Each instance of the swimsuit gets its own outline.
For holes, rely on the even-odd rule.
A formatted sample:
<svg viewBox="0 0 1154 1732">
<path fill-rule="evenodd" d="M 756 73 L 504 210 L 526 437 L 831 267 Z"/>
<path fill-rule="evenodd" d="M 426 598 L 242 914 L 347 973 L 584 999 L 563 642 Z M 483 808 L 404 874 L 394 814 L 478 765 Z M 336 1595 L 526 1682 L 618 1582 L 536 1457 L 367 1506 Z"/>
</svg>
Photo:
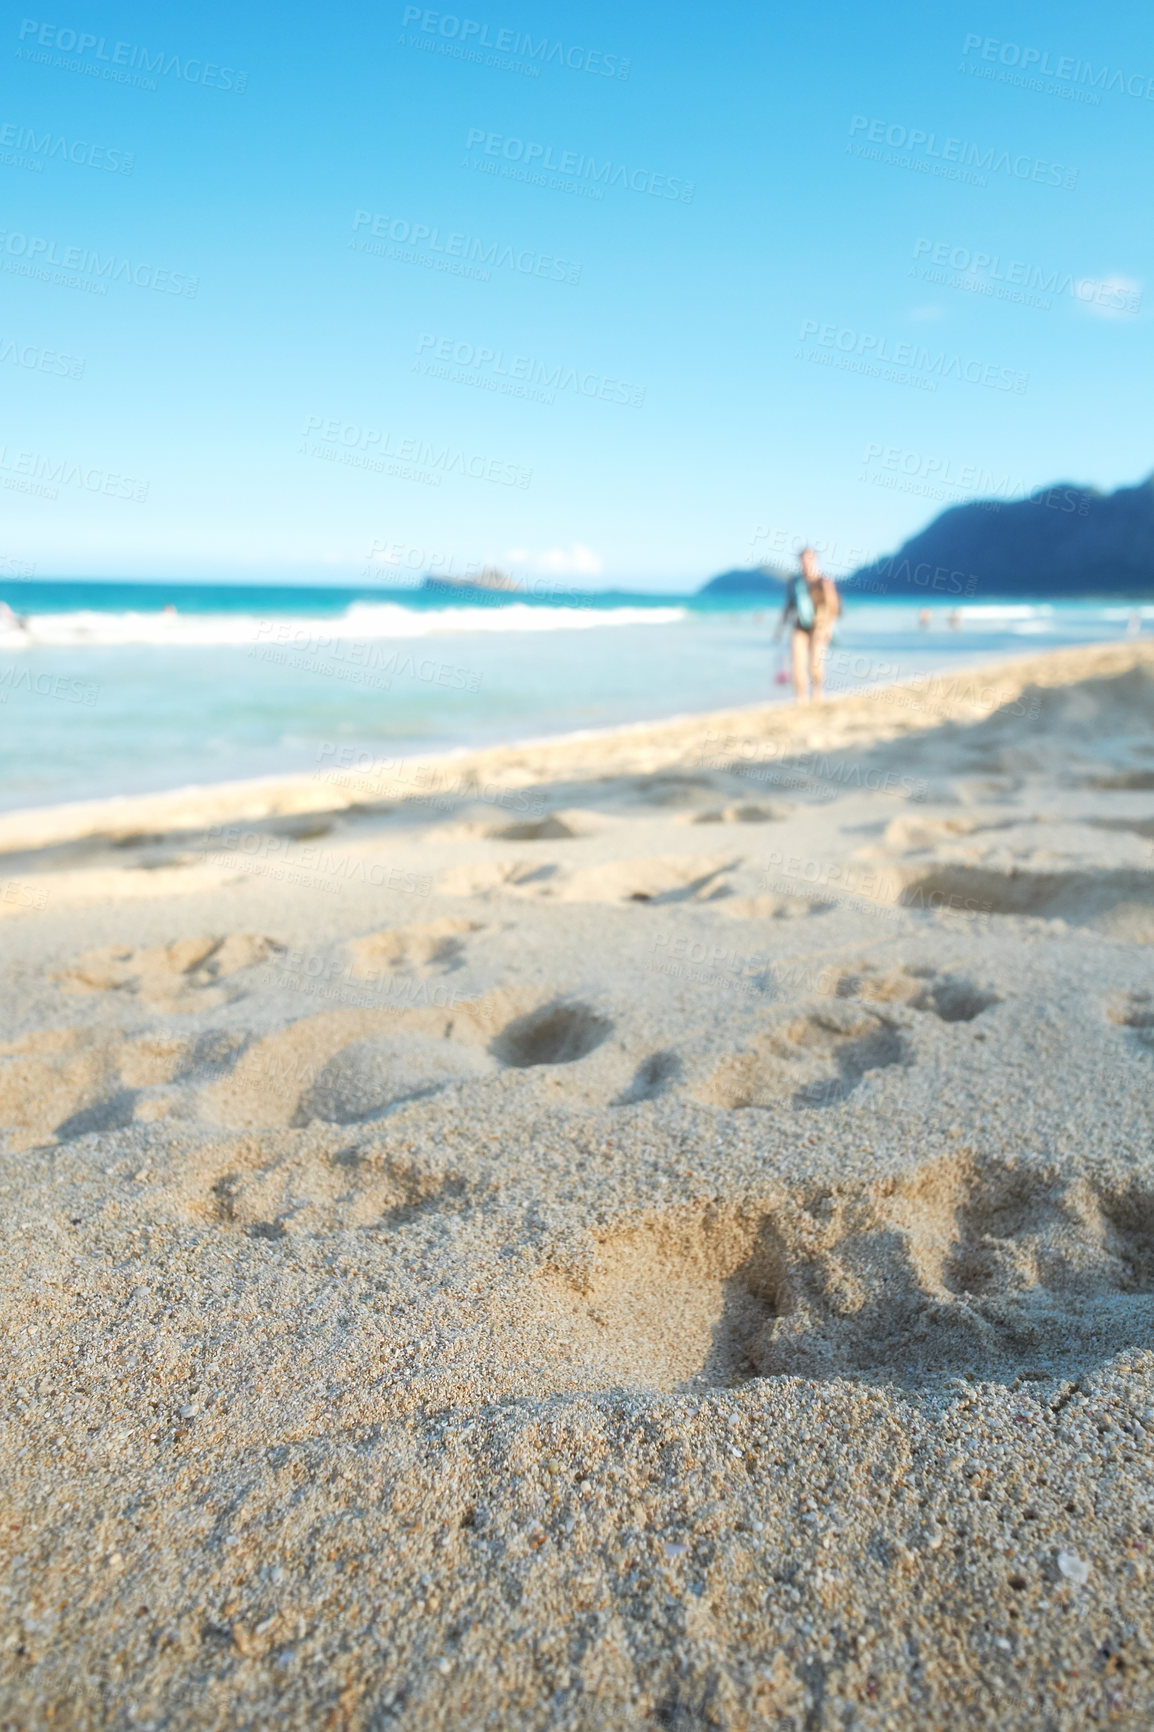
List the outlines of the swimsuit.
<svg viewBox="0 0 1154 1732">
<path fill-rule="evenodd" d="M 795 578 L 791 581 L 787 605 L 787 614 L 792 615 L 795 630 L 811 635 L 817 623 L 817 615 L 812 598 L 808 592 L 808 588 L 803 579 Z M 806 600 L 811 617 L 806 621 L 802 620 L 798 603 L 802 589 L 806 590 Z"/>
<path fill-rule="evenodd" d="M 840 610 L 836 604 L 836 591 L 834 591 L 834 606 L 829 605 L 830 587 L 826 579 L 820 579 L 821 589 L 820 600 L 815 603 L 813 596 L 803 578 L 794 578 L 791 582 L 787 607 L 787 616 L 792 615 L 795 630 L 802 632 L 811 637 L 817 628 L 828 626 L 831 633 Z M 801 619 L 798 606 L 798 596 L 804 588 L 811 617 L 807 623 Z"/>
</svg>

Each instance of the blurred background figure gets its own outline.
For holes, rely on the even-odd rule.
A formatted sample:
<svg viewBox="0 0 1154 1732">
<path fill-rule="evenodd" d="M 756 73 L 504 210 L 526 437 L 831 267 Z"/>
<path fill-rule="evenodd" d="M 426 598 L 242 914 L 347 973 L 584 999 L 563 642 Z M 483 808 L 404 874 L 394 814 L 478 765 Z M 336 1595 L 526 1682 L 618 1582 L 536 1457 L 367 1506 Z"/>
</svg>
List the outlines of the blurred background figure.
<svg viewBox="0 0 1154 1732">
<path fill-rule="evenodd" d="M 800 553 L 801 572 L 789 584 L 781 617 L 775 635 L 775 642 L 792 626 L 791 642 L 793 679 L 796 701 L 802 703 L 823 698 L 825 655 L 841 605 L 834 581 L 821 573 L 815 551 L 807 546 Z"/>
</svg>

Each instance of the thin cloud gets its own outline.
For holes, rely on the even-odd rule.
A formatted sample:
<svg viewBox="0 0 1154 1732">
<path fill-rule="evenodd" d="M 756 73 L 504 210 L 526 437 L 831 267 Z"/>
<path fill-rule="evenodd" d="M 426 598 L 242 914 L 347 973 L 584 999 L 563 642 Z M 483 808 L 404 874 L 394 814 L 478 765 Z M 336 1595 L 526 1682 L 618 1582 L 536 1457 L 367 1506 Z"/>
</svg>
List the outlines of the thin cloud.
<svg viewBox="0 0 1154 1732">
<path fill-rule="evenodd" d="M 1109 320 L 1134 318 L 1141 309 L 1142 292 L 1140 283 L 1130 277 L 1111 276 L 1102 278 L 1081 278 L 1072 286 L 1075 306 L 1092 317 Z"/>
</svg>

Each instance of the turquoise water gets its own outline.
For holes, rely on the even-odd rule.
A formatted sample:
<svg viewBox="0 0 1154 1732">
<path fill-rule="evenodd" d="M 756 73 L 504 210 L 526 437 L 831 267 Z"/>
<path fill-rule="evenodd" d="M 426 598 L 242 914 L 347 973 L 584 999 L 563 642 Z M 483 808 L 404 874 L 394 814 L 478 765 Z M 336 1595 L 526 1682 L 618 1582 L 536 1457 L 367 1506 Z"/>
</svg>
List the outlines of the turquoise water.
<svg viewBox="0 0 1154 1732">
<path fill-rule="evenodd" d="M 301 770 L 348 762 L 540 737 L 755 702 L 790 700 L 790 689 L 776 680 L 785 650 L 772 644 L 773 610 L 674 596 L 456 598 L 443 592 L 20 582 L 0 585 L 0 596 L 26 623 L 0 622 L 0 810 Z M 1120 602 L 999 603 L 959 608 L 960 630 L 948 630 L 946 608 L 935 609 L 931 630 L 918 630 L 916 602 L 849 599 L 830 654 L 827 689 L 834 693 L 1075 644 L 1117 641 L 1136 627 L 1154 632 L 1154 606 Z"/>
</svg>

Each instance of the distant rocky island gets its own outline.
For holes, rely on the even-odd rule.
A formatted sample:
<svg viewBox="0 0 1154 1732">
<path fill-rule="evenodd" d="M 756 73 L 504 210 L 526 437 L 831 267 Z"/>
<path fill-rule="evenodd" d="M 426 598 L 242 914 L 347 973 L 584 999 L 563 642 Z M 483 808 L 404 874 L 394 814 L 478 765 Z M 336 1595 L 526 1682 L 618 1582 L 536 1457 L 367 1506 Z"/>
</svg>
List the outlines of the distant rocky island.
<svg viewBox="0 0 1154 1732">
<path fill-rule="evenodd" d="M 425 577 L 421 587 L 427 590 L 475 590 L 494 591 L 506 593 L 519 591 L 520 585 L 506 573 L 495 567 L 486 567 L 477 575 L 470 577 Z"/>
<path fill-rule="evenodd" d="M 979 597 L 1061 597 L 1154 595 L 1154 474 L 1142 482 L 1107 493 L 1064 481 L 1021 500 L 981 499 L 949 508 L 892 554 L 857 569 L 842 584 L 867 594 L 961 599 Z M 779 598 L 790 574 L 763 566 L 723 573 L 704 584 L 698 594 Z"/>
</svg>

